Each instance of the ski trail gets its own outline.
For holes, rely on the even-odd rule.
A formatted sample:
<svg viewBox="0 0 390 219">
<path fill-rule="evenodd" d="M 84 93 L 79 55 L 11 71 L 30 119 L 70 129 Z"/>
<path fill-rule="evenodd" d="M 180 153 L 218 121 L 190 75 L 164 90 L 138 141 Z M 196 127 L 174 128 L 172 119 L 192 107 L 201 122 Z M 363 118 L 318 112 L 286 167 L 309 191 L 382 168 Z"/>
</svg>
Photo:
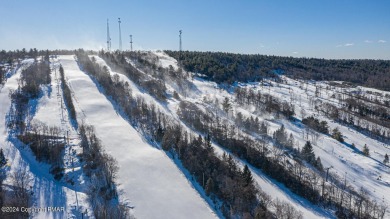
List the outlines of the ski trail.
<svg viewBox="0 0 390 219">
<path fill-rule="evenodd" d="M 91 78 L 80 70 L 78 65 L 72 56 L 61 56 L 60 61 L 71 86 L 78 101 L 79 108 L 76 109 L 80 114 L 82 109 L 86 116 L 86 123 L 95 127 L 97 136 L 100 138 L 108 153 L 110 154 L 118 161 L 119 167 L 118 177 L 119 189 L 123 191 L 122 199 L 127 199 L 135 207 L 133 211 L 134 216 L 140 218 L 213 218 L 217 217 L 207 204 L 193 188 L 174 163 L 166 156 L 164 152 L 153 147 L 146 143 L 137 131 L 125 120 L 121 117 L 110 102 L 97 88 Z"/>
<path fill-rule="evenodd" d="M 81 213 L 73 209 L 76 204 L 75 192 L 53 179 L 53 177 L 49 172 L 49 165 L 37 162 L 31 151 L 27 147 L 23 147 L 17 139 L 9 138 L 7 129 L 6 128 L 6 116 L 11 105 L 11 101 L 8 95 L 11 90 L 16 90 L 18 87 L 18 81 L 22 68 L 20 68 L 16 73 L 9 78 L 0 93 L 0 144 L 4 150 L 10 169 L 8 176 L 4 183 L 7 186 L 12 185 L 10 177 L 12 173 L 21 169 L 26 169 L 31 177 L 31 184 L 33 203 L 33 207 L 43 208 L 52 207 L 63 207 L 64 211 L 53 212 L 53 211 L 40 212 L 32 214 L 33 218 L 70 218 L 81 217 Z M 86 197 L 83 193 L 79 193 L 79 203 L 86 202 Z"/>
</svg>

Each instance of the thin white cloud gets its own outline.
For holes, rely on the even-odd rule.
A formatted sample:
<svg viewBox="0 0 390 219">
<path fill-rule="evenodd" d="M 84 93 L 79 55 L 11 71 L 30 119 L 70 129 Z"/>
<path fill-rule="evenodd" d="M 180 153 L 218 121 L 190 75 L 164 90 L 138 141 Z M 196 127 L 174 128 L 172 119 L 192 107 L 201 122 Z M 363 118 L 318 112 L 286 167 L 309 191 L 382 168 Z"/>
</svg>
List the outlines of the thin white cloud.
<svg viewBox="0 0 390 219">
<path fill-rule="evenodd" d="M 265 46 L 262 44 L 260 44 L 260 48 L 264 48 Z"/>
<path fill-rule="evenodd" d="M 295 51 L 294 53 L 293 51 L 293 54 L 297 54 L 299 53 Z"/>
<path fill-rule="evenodd" d="M 347 47 L 354 46 L 354 43 L 347 43 L 345 44 L 340 44 L 335 47 Z"/>
<path fill-rule="evenodd" d="M 372 43 L 374 41 L 368 40 L 363 41 L 366 43 Z"/>
<path fill-rule="evenodd" d="M 378 43 L 386 43 L 388 41 L 382 40 L 378 40 Z"/>
</svg>

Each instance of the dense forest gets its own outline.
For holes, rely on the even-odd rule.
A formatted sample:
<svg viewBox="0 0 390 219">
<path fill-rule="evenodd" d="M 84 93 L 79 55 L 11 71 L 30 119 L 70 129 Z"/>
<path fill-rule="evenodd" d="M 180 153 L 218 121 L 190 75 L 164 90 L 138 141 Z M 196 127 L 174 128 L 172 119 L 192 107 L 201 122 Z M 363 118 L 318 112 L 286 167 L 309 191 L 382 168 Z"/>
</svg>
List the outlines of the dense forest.
<svg viewBox="0 0 390 219">
<path fill-rule="evenodd" d="M 345 81 L 353 84 L 376 88 L 383 90 L 390 90 L 390 61 L 384 60 L 332 60 L 312 58 L 299 58 L 275 56 L 238 54 L 218 52 L 172 51 L 164 51 L 169 55 L 179 60 L 181 65 L 188 71 L 203 74 L 207 78 L 217 82 L 232 83 L 236 81 L 245 82 L 258 81 L 265 77 L 273 77 L 279 74 L 284 74 L 294 78 L 318 80 L 324 80 Z"/>
</svg>

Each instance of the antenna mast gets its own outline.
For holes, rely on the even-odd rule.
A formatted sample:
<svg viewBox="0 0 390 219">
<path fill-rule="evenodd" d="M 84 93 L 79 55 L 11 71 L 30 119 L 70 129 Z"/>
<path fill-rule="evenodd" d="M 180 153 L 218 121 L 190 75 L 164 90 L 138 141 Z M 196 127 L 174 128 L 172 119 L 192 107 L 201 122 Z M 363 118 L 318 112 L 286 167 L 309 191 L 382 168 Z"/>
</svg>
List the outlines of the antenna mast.
<svg viewBox="0 0 390 219">
<path fill-rule="evenodd" d="M 179 30 L 179 60 L 181 60 L 182 50 L 182 30 Z"/>
<path fill-rule="evenodd" d="M 123 50 L 122 49 L 122 45 L 121 32 L 121 22 L 120 18 L 118 18 L 119 30 L 119 51 Z"/>
<path fill-rule="evenodd" d="M 109 19 L 107 19 L 107 51 L 110 51 L 111 45 L 111 40 L 109 30 Z"/>
<path fill-rule="evenodd" d="M 132 43 L 133 43 L 132 39 L 132 35 L 130 35 L 130 49 L 131 53 L 133 50 Z"/>
<path fill-rule="evenodd" d="M 182 40 L 181 36 L 182 34 L 182 30 L 179 30 L 179 41 L 180 39 L 179 44 L 179 50 L 181 53 L 182 49 Z"/>
</svg>

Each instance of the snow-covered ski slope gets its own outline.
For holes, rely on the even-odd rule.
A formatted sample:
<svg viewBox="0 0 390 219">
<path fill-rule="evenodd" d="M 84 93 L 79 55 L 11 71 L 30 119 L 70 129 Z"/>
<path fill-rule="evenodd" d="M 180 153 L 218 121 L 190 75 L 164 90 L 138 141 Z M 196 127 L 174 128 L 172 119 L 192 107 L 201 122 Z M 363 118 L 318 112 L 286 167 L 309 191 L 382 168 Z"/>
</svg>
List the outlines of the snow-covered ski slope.
<svg viewBox="0 0 390 219">
<path fill-rule="evenodd" d="M 390 154 L 390 145 L 378 141 L 368 137 L 348 127 L 335 122 L 319 114 L 309 102 L 315 100 L 315 87 L 312 82 L 304 82 L 298 81 L 282 76 L 282 79 L 287 83 L 281 83 L 271 82 L 272 86 L 263 86 L 259 83 L 241 84 L 235 86 L 241 86 L 272 95 L 288 102 L 294 103 L 295 113 L 295 117 L 300 120 L 305 117 L 312 116 L 321 120 L 327 121 L 331 130 L 337 126 L 342 133 L 346 143 L 342 144 L 329 136 L 320 134 L 318 140 L 314 141 L 303 137 L 304 127 L 300 122 L 293 123 L 284 119 L 279 119 L 267 114 L 263 112 L 257 112 L 253 106 L 243 106 L 235 103 L 232 88 L 228 91 L 219 88 L 216 83 L 203 80 L 195 77 L 193 82 L 198 92 L 194 93 L 188 97 L 181 96 L 181 98 L 194 103 L 202 103 L 204 97 L 217 98 L 221 102 L 226 96 L 230 99 L 233 106 L 233 113 L 241 112 L 246 116 L 251 116 L 258 117 L 260 121 L 266 120 L 270 126 L 269 136 L 284 123 L 288 134 L 292 133 L 296 141 L 296 147 L 302 148 L 307 140 L 311 140 L 314 146 L 314 151 L 316 156 L 320 156 L 324 167 L 331 167 L 330 172 L 338 176 L 340 180 L 358 191 L 362 188 L 366 190 L 371 198 L 381 204 L 390 205 L 390 168 L 382 163 L 385 153 Z M 281 185 L 266 177 L 259 171 L 253 170 L 254 177 L 261 188 L 272 196 L 288 202 L 302 212 L 305 218 L 322 217 L 329 217 L 329 214 L 292 194 Z M 158 58 L 160 67 L 169 67 L 170 64 L 174 69 L 177 69 L 177 61 L 162 52 L 153 52 Z M 333 92 L 323 90 L 322 95 L 318 97 L 323 101 L 336 102 L 336 100 L 332 98 Z M 173 115 L 177 108 L 177 101 L 169 101 L 168 107 Z M 369 146 L 371 153 L 370 157 L 364 156 L 361 152 L 365 143 Z M 357 87 L 359 89 L 386 94 L 386 92 L 370 88 Z M 325 82 L 316 82 L 324 87 L 328 84 Z M 349 147 L 353 144 L 357 146 L 355 150 Z M 316 212 L 315 216 L 312 212 Z"/>
<path fill-rule="evenodd" d="M 255 180 L 262 190 L 271 196 L 274 201 L 277 199 L 288 203 L 301 212 L 304 218 L 328 218 L 333 216 L 330 213 L 325 211 L 302 198 L 294 194 L 287 189 L 282 185 L 271 179 L 264 174 L 260 171 L 255 168 L 251 168 L 252 173 Z M 222 101 L 225 96 L 231 98 L 233 97 L 227 92 L 219 89 L 216 83 L 206 81 L 196 78 L 193 82 L 196 87 L 197 92 L 190 95 L 186 100 L 196 103 L 197 102 L 202 102 L 204 96 L 212 95 Z M 171 65 L 174 69 L 178 68 L 176 60 L 162 52 L 153 52 L 159 58 L 160 66 L 168 68 Z M 172 114 L 176 114 L 176 111 L 178 102 L 170 101 L 168 106 L 171 110 Z M 223 152 L 230 153 L 224 150 L 220 147 L 214 145 L 214 147 L 221 156 Z M 236 158 L 241 166 L 248 163 L 238 160 L 240 159 Z M 184 99 L 183 95 L 180 97 Z M 174 117 L 178 117 L 177 115 Z M 271 211 L 274 209 L 270 209 Z"/>
<path fill-rule="evenodd" d="M 332 166 L 331 172 L 335 173 L 342 179 L 346 179 L 348 185 L 354 186 L 357 191 L 362 187 L 368 191 L 371 197 L 376 199 L 379 203 L 384 201 L 390 205 L 390 168 L 382 163 L 385 153 L 390 154 L 390 146 L 377 140 L 368 137 L 358 132 L 352 128 L 336 123 L 317 113 L 309 103 L 309 99 L 315 97 L 315 87 L 311 84 L 307 84 L 307 95 L 304 89 L 300 89 L 297 81 L 284 77 L 288 84 L 278 84 L 278 86 L 265 87 L 259 86 L 255 88 L 289 101 L 291 96 L 299 97 L 299 103 L 295 104 L 295 110 L 298 120 L 312 115 L 321 120 L 327 121 L 331 130 L 337 127 L 343 135 L 345 140 L 345 145 L 328 136 L 321 134 L 317 141 L 313 141 L 314 149 L 316 155 L 321 157 L 324 167 L 328 167 Z M 287 121 L 281 121 L 286 127 L 289 133 L 292 133 L 302 147 L 306 141 L 303 137 L 303 127 Z M 371 153 L 370 157 L 364 156 L 361 152 L 365 143 L 369 146 Z M 331 98 L 332 94 L 330 91 L 329 94 L 325 94 L 321 99 L 325 101 L 337 101 Z M 356 149 L 349 148 L 352 143 L 356 145 Z M 275 129 L 280 126 L 274 125 Z"/>
<path fill-rule="evenodd" d="M 279 199 L 278 200 L 286 202 L 290 204 L 303 214 L 304 218 L 333 218 L 332 214 L 321 209 L 289 191 L 282 185 L 276 182 L 263 174 L 262 172 L 255 169 L 251 169 L 253 175 L 256 182 L 260 187 L 264 191 L 271 196 L 273 200 Z M 216 88 L 218 86 L 214 83 L 212 83 L 201 80 L 194 80 L 194 83 L 196 92 L 191 93 L 188 98 L 184 98 L 194 103 L 201 102 L 204 95 L 215 94 L 221 98 L 229 94 Z M 97 56 L 93 56 L 97 62 L 103 67 L 104 66 L 109 68 L 111 75 L 118 74 L 121 80 L 128 82 L 132 87 L 134 95 L 142 96 L 147 102 L 155 101 L 151 96 L 139 90 L 134 83 L 121 73 L 111 71 L 109 66 L 106 65 L 105 61 Z M 172 100 L 168 100 L 167 106 L 155 102 L 158 108 L 174 118 L 180 120 L 176 112 L 179 102 Z M 161 67 L 167 68 L 171 65 L 174 69 L 178 69 L 177 61 L 162 52 L 154 52 L 155 55 L 158 56 Z M 225 152 L 229 153 L 213 143 L 213 145 L 216 151 L 221 157 L 224 151 Z M 173 92 L 173 88 L 167 81 L 166 84 L 168 92 Z M 238 162 L 242 168 L 245 163 L 237 159 Z M 187 131 L 191 131 L 189 127 Z M 182 125 L 186 125 L 183 122 Z M 181 98 L 184 99 L 183 95 Z"/>
<path fill-rule="evenodd" d="M 346 144 L 341 143 L 327 135 L 319 134 L 318 141 L 313 141 L 315 155 L 320 157 L 325 168 L 331 167 L 330 172 L 337 175 L 343 182 L 347 182 L 346 186 L 352 186 L 357 192 L 362 188 L 368 191 L 369 196 L 379 203 L 383 203 L 388 206 L 390 202 L 390 168 L 382 163 L 385 153 L 390 154 L 389 145 L 368 137 L 350 128 L 334 122 L 316 113 L 309 104 L 309 99 L 304 90 L 295 85 L 299 82 L 283 77 L 288 81 L 288 85 L 282 84 L 278 84 L 273 82 L 274 86 L 262 86 L 259 84 L 250 85 L 246 84 L 240 85 L 272 95 L 290 102 L 290 97 L 294 96 L 298 98 L 294 105 L 297 119 L 302 119 L 301 111 L 304 112 L 305 117 L 312 115 L 321 120 L 327 121 L 331 130 L 337 126 L 344 136 Z M 292 122 L 282 119 L 275 119 L 270 115 L 256 112 L 256 109 L 250 106 L 243 106 L 233 103 L 233 113 L 241 112 L 246 116 L 252 116 L 257 117 L 262 121 L 266 120 L 270 126 L 269 136 L 284 123 L 288 136 L 291 132 L 301 149 L 306 141 L 312 138 L 306 139 L 303 136 L 304 128 L 301 124 Z M 194 82 L 203 95 L 193 101 L 202 101 L 203 96 L 218 98 L 221 103 L 225 96 L 234 101 L 234 96 L 225 90 L 221 89 L 214 83 L 196 79 Z M 364 144 L 368 144 L 371 151 L 371 157 L 367 157 L 351 148 L 353 142 L 356 146 L 357 150 L 361 152 Z M 309 87 L 309 95 L 314 96 L 314 90 L 313 86 Z M 330 98 L 331 94 L 329 94 L 329 101 L 335 101 Z M 268 184 L 263 184 L 266 189 Z M 271 190 L 264 189 L 266 192 Z M 293 204 L 295 200 L 289 203 Z M 270 194 L 273 194 L 272 189 Z M 303 212 L 306 218 L 305 211 Z M 261 182 L 258 183 L 262 186 Z"/>
<path fill-rule="evenodd" d="M 89 205 L 86 199 L 86 195 L 76 186 L 70 188 L 64 183 L 56 181 L 49 172 L 50 166 L 46 164 L 37 162 L 35 157 L 29 149 L 20 145 L 18 140 L 10 139 L 5 124 L 6 115 L 11 105 L 11 101 L 9 97 L 9 91 L 18 89 L 18 81 L 22 69 L 31 64 L 34 60 L 25 60 L 17 72 L 9 78 L 0 93 L 0 144 L 4 150 L 10 168 L 7 179 L 4 183 L 6 188 L 12 184 L 11 175 L 14 172 L 26 169 L 32 180 L 30 185 L 32 186 L 32 207 L 46 208 L 47 207 L 63 207 L 64 211 L 55 212 L 51 211 L 32 213 L 33 218 L 81 218 L 81 210 L 89 209 Z M 45 115 L 45 121 L 55 121 L 58 116 L 56 113 L 51 113 L 51 109 L 45 108 L 40 108 L 40 104 L 53 102 L 52 98 L 48 96 L 48 89 L 46 89 L 41 100 L 36 107 L 39 114 Z M 56 83 L 52 80 L 52 87 Z M 51 125 L 59 125 L 52 122 Z"/>
<path fill-rule="evenodd" d="M 130 202 L 130 205 L 135 207 L 132 211 L 135 217 L 140 218 L 215 218 L 216 216 L 206 203 L 191 185 L 170 158 L 161 150 L 147 143 L 143 138 L 120 114 L 116 108 L 105 95 L 101 93 L 96 85 L 87 74 L 81 71 L 73 56 L 61 56 L 59 60 L 63 67 L 70 86 L 74 93 L 76 111 L 80 114 L 84 115 L 84 118 L 77 117 L 81 120 L 85 120 L 86 124 L 93 125 L 107 152 L 117 160 L 119 165 L 118 181 L 119 185 L 119 189 L 123 191 L 121 198 Z"/>
</svg>

